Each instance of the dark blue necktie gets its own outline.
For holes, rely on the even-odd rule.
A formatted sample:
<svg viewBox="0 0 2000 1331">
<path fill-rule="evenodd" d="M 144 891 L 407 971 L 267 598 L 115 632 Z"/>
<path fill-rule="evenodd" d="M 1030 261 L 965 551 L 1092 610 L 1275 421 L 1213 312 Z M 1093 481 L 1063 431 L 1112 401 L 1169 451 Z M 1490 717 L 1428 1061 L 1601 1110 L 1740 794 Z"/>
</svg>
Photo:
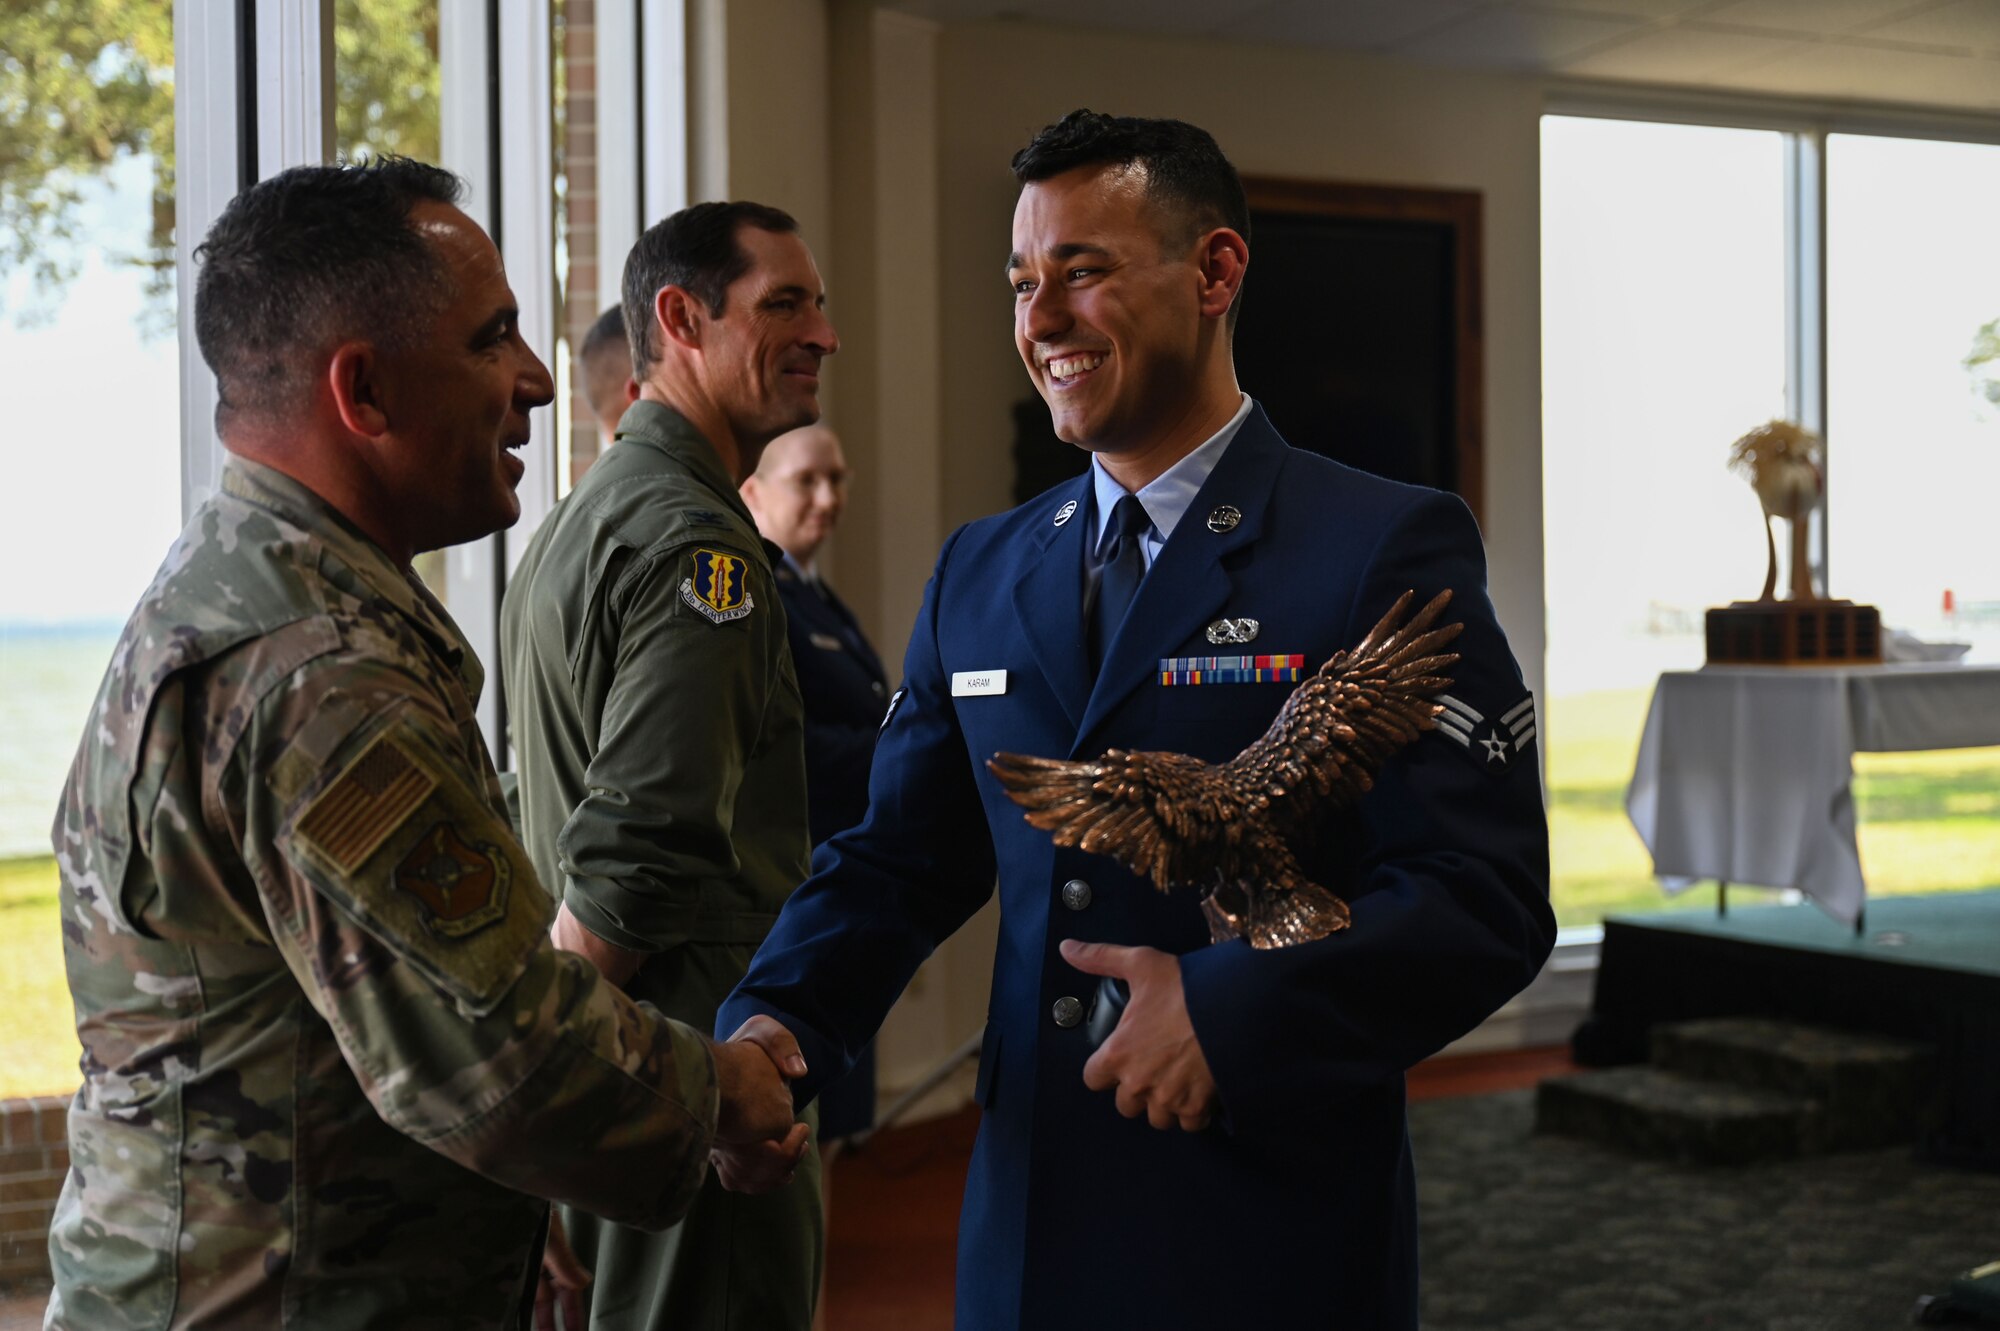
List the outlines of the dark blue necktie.
<svg viewBox="0 0 2000 1331">
<path fill-rule="evenodd" d="M 1090 654 L 1093 669 L 1101 667 L 1105 655 L 1136 594 L 1145 573 L 1143 542 L 1152 522 L 1138 497 L 1128 494 L 1115 505 L 1107 533 L 1107 544 L 1091 618 Z"/>
</svg>

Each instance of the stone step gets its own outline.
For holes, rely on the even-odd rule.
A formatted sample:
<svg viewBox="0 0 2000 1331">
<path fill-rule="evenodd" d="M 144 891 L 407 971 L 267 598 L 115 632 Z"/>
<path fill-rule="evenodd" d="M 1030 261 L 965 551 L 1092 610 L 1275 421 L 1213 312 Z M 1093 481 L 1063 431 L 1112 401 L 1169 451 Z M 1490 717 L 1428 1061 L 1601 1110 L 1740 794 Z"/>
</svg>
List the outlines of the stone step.
<svg viewBox="0 0 2000 1331">
<path fill-rule="evenodd" d="M 1792 1157 L 1815 1150 L 1821 1138 L 1819 1106 L 1806 1097 L 1686 1077 L 1644 1065 L 1582 1072 L 1542 1081 L 1537 1091 L 1536 1132 L 1584 1138 L 1642 1155 L 1719 1165 L 1737 1165 Z"/>
<path fill-rule="evenodd" d="M 1653 1066 L 1697 1080 L 1727 1083 L 1811 1099 L 1820 1105 L 1819 1138 L 1807 1146 L 1813 1150 L 1870 1148 L 1915 1140 L 1923 1110 L 1934 1086 L 1934 1061 L 1928 1048 L 1912 1041 L 1755 1018 L 1729 1018 L 1668 1024 L 1654 1028 L 1651 1046 Z"/>
</svg>

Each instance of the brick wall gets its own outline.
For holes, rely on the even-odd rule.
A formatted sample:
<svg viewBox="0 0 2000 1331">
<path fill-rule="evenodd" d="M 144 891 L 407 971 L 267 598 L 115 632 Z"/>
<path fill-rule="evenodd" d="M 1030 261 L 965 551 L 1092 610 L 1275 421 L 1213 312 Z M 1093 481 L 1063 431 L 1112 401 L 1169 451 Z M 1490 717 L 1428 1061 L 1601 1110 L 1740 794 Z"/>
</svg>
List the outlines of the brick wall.
<svg viewBox="0 0 2000 1331">
<path fill-rule="evenodd" d="M 69 1164 L 66 1136 L 67 1097 L 43 1097 L 0 1101 L 0 1283 L 48 1274 L 47 1234 L 49 1222 Z"/>
<path fill-rule="evenodd" d="M 563 164 L 566 178 L 565 223 L 568 251 L 568 272 L 561 277 L 564 300 L 563 327 L 569 353 L 573 358 L 601 310 L 598 300 L 599 270 L 596 73 L 593 0 L 567 0 L 561 11 L 563 19 L 562 56 L 565 74 Z M 571 481 L 579 479 L 596 458 L 600 444 L 597 424 L 583 393 L 582 379 L 572 364 Z"/>
</svg>

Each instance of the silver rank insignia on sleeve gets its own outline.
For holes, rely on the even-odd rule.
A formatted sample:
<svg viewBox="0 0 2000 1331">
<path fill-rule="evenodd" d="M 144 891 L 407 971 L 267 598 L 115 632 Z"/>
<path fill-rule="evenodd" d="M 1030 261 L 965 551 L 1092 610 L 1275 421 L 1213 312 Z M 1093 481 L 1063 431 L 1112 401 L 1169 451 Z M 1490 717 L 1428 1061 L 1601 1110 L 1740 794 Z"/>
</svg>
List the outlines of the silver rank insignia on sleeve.
<svg viewBox="0 0 2000 1331">
<path fill-rule="evenodd" d="M 888 727 L 907 694 L 907 688 L 898 688 L 891 697 L 878 729 L 878 735 Z"/>
<path fill-rule="evenodd" d="M 1525 696 L 1495 720 L 1490 720 L 1470 705 L 1448 694 L 1439 694 L 1435 700 L 1443 707 L 1437 718 L 1437 732 L 1458 745 L 1483 769 L 1497 774 L 1508 770 L 1514 759 L 1537 736 L 1536 711 L 1532 695 Z"/>
</svg>

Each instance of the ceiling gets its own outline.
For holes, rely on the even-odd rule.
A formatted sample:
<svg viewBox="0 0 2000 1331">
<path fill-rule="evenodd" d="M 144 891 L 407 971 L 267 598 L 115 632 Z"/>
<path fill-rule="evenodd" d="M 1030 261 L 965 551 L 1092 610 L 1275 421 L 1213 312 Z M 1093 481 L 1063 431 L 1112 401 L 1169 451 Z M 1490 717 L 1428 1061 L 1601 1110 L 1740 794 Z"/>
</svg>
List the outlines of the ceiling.
<svg viewBox="0 0 2000 1331">
<path fill-rule="evenodd" d="M 890 0 L 895 8 L 943 21 L 1012 18 L 1150 33 L 1375 52 L 1424 63 L 1588 79 L 1973 111 L 2000 111 L 2000 0 L 1570 0 L 1545 4 L 1527 0 Z"/>
</svg>

